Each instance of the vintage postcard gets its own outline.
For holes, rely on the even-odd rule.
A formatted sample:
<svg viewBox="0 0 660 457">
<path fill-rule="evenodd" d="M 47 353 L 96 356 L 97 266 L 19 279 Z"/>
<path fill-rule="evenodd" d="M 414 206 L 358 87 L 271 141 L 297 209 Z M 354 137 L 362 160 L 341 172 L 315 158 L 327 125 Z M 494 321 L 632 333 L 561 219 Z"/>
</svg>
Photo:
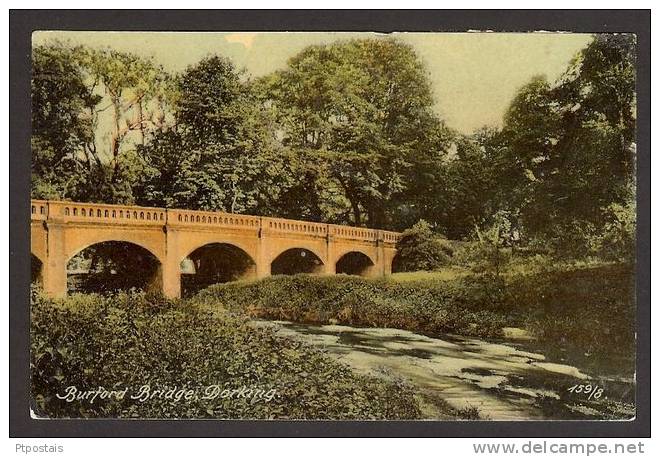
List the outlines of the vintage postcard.
<svg viewBox="0 0 660 457">
<path fill-rule="evenodd" d="M 33 419 L 170 419 L 494 421 L 630 421 L 636 417 L 636 298 L 637 36 L 631 33 L 466 33 L 203 32 L 33 31 L 31 35 L 31 205 L 30 394 Z"/>
</svg>

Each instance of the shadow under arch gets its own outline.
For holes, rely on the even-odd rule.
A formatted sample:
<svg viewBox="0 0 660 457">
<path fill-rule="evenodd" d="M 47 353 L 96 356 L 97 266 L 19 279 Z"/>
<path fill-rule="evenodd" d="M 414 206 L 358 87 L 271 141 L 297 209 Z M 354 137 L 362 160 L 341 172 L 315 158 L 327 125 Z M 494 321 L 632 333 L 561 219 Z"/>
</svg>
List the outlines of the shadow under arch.
<svg viewBox="0 0 660 457">
<path fill-rule="evenodd" d="M 31 284 L 41 287 L 43 286 L 43 262 L 35 255 L 31 252 Z"/>
<path fill-rule="evenodd" d="M 157 257 L 147 249 L 135 243 L 124 241 L 105 241 L 92 244 L 80 250 L 67 261 L 67 292 L 96 293 L 105 294 L 133 290 L 160 291 L 162 277 L 161 264 Z"/>
<path fill-rule="evenodd" d="M 340 257 L 336 264 L 336 273 L 339 274 L 355 275 L 360 276 L 372 276 L 375 264 L 368 255 L 358 251 L 350 251 Z"/>
<path fill-rule="evenodd" d="M 241 248 L 233 244 L 224 242 L 212 242 L 196 248 L 181 261 L 181 280 L 182 296 L 187 297 L 211 285 L 215 284 L 256 277 L 256 264 L 253 258 Z"/>
<path fill-rule="evenodd" d="M 271 275 L 292 275 L 301 273 L 318 274 L 322 272 L 324 265 L 320 257 L 310 250 L 305 248 L 290 248 L 279 254 L 271 263 Z"/>
<path fill-rule="evenodd" d="M 402 261 L 401 257 L 398 252 L 393 258 L 392 261 L 391 268 L 391 272 L 394 273 L 404 272 L 406 271 Z"/>
</svg>

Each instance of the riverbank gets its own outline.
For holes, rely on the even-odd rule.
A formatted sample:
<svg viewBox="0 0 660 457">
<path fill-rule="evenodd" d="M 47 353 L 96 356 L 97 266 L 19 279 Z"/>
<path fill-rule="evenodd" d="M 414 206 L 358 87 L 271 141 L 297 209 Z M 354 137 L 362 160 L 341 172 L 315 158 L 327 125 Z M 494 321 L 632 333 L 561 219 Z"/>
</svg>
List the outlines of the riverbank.
<svg viewBox="0 0 660 457">
<path fill-rule="evenodd" d="M 441 338 L 433 338 L 404 330 L 385 328 L 362 328 L 340 325 L 320 325 L 299 324 L 283 321 L 256 321 L 252 324 L 258 328 L 269 328 L 281 335 L 322 349 L 324 353 L 349 366 L 358 373 L 374 376 L 391 381 L 406 382 L 414 387 L 420 406 L 421 418 L 432 420 L 625 420 L 634 417 L 634 379 L 612 379 L 548 358 L 542 353 L 528 351 L 529 343 L 495 342 L 455 335 L 445 335 Z"/>
<path fill-rule="evenodd" d="M 538 273 L 500 277 L 471 274 L 461 275 L 453 279 L 438 279 L 430 275 L 410 280 L 371 279 L 342 275 L 327 277 L 304 275 L 271 277 L 258 281 L 229 283 L 210 287 L 196 296 L 194 301 L 212 307 L 221 307 L 250 318 L 289 321 L 308 324 L 337 324 L 361 327 L 399 328 L 431 336 L 451 334 L 492 339 L 502 338 L 507 328 L 522 328 L 537 340 L 539 345 L 567 363 L 592 364 L 614 376 L 631 377 L 634 371 L 635 313 L 634 276 L 632 266 L 611 264 L 568 270 L 564 269 L 543 271 Z"/>
</svg>

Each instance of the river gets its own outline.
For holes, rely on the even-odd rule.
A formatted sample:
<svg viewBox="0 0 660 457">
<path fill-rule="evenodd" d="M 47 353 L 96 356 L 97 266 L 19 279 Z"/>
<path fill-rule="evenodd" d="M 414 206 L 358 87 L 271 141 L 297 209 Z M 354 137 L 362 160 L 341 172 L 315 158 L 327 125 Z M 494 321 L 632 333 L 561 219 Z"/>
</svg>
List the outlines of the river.
<svg viewBox="0 0 660 457">
<path fill-rule="evenodd" d="M 634 380 L 596 377 L 574 366 L 549 360 L 543 354 L 527 349 L 532 346 L 522 338 L 515 341 L 491 341 L 453 335 L 444 335 L 440 338 L 423 335 L 404 330 L 387 328 L 360 328 L 341 325 L 312 325 L 278 321 L 254 321 L 255 325 L 271 327 L 281 336 L 298 339 L 321 349 L 328 355 L 350 366 L 355 371 L 370 375 L 400 380 L 412 385 L 417 392 L 424 419 L 536 420 L 567 419 L 628 419 L 634 416 L 634 406 L 630 397 L 634 387 Z"/>
</svg>

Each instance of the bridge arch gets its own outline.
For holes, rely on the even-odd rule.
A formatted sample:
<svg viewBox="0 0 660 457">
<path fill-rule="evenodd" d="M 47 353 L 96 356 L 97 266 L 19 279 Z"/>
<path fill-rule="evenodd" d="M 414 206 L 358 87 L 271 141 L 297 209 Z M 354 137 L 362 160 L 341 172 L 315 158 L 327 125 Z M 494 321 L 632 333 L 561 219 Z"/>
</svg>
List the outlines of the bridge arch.
<svg viewBox="0 0 660 457">
<path fill-rule="evenodd" d="M 274 257 L 270 264 L 271 275 L 289 275 L 301 273 L 305 273 L 316 274 L 321 273 L 324 269 L 325 265 L 322 257 L 311 249 L 303 247 L 291 247 L 284 250 Z"/>
<path fill-rule="evenodd" d="M 189 296 L 206 287 L 215 284 L 256 277 L 257 267 L 255 259 L 244 249 L 234 242 L 208 242 L 193 249 L 181 259 L 180 263 L 182 295 Z"/>
<path fill-rule="evenodd" d="M 132 242 L 116 240 L 109 240 L 89 244 L 79 249 L 72 255 L 66 258 L 66 276 L 67 288 L 69 292 L 75 291 L 104 293 L 132 289 L 150 291 L 159 291 L 162 285 L 162 264 L 157 255 L 142 245 Z"/>
<path fill-rule="evenodd" d="M 369 276 L 373 275 L 374 270 L 376 263 L 369 255 L 359 250 L 350 250 L 338 257 L 335 268 L 337 274 L 344 274 L 362 276 Z"/>
<path fill-rule="evenodd" d="M 138 230 L 134 231 L 115 230 L 109 229 L 95 230 L 93 229 L 83 230 L 74 229 L 67 231 L 66 248 L 64 255 L 66 262 L 70 261 L 74 256 L 94 245 L 111 242 L 124 243 L 135 245 L 147 251 L 157 259 L 161 264 L 165 262 L 164 234 L 160 231 L 155 231 L 143 232 Z"/>
<path fill-rule="evenodd" d="M 183 241 L 178 252 L 184 254 L 180 256 L 180 260 L 183 261 L 196 251 L 205 246 L 216 244 L 230 245 L 242 251 L 254 261 L 255 257 L 254 250 L 250 244 L 240 239 L 235 239 L 228 237 L 219 236 L 216 234 L 211 234 L 214 236 L 209 236 L 189 242 Z"/>
</svg>

